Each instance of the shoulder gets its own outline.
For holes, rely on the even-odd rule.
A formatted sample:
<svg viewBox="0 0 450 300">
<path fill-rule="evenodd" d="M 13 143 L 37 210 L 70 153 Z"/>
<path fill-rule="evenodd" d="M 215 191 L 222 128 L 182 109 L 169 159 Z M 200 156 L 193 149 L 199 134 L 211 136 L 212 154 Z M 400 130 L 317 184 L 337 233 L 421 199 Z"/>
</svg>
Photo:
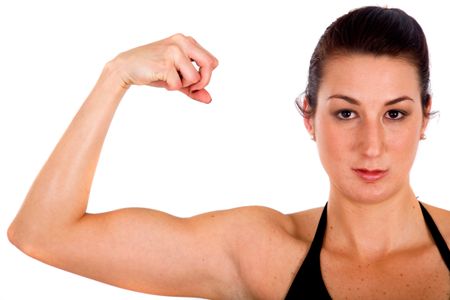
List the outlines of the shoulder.
<svg viewBox="0 0 450 300">
<path fill-rule="evenodd" d="M 222 238 L 227 239 L 234 262 L 238 269 L 240 280 L 245 285 L 248 292 L 256 298 L 274 299 L 284 296 L 297 272 L 307 252 L 323 208 L 318 208 L 291 214 L 285 214 L 271 208 L 260 206 L 246 206 L 219 212 L 214 218 L 218 218 L 223 225 Z"/>
<path fill-rule="evenodd" d="M 246 206 L 229 210 L 229 212 L 233 217 L 234 220 L 241 226 L 246 225 L 250 228 L 255 227 L 261 230 L 267 229 L 269 230 L 273 230 L 277 229 L 289 235 L 294 235 L 295 231 L 295 225 L 292 219 L 289 215 L 281 213 L 281 212 L 271 208 L 263 206 Z"/>
<path fill-rule="evenodd" d="M 225 249 L 233 270 L 232 280 L 228 282 L 233 286 L 239 286 L 242 294 L 251 295 L 247 298 L 264 299 L 276 299 L 284 297 L 302 262 L 308 250 L 310 241 L 313 235 L 322 211 L 320 208 L 291 214 L 286 214 L 264 206 L 247 206 L 207 213 L 190 218 L 190 222 L 204 239 Z"/>
<path fill-rule="evenodd" d="M 445 209 L 441 208 L 428 204 L 422 202 L 422 203 L 425 207 L 432 217 L 438 228 L 440 232 L 446 241 L 446 242 L 450 249 L 450 211 Z"/>
<path fill-rule="evenodd" d="M 315 234 L 319 220 L 324 208 L 322 207 L 319 207 L 297 212 L 289 215 L 294 225 L 293 225 L 296 230 L 295 235 L 298 239 L 307 243 L 310 244 Z"/>
<path fill-rule="evenodd" d="M 261 233 L 268 231 L 274 234 L 284 235 L 299 241 L 309 243 L 313 237 L 323 209 L 323 207 L 315 208 L 293 213 L 286 214 L 271 208 L 263 206 L 246 206 L 206 213 L 195 217 L 192 219 L 209 220 L 216 223 L 235 236 L 236 232 L 234 229 L 239 229 L 237 234 L 242 238 L 242 235 L 251 235 L 253 240 L 259 236 L 255 233 Z"/>
<path fill-rule="evenodd" d="M 296 224 L 291 216 L 270 208 L 262 206 L 245 206 L 224 210 L 210 212 L 190 218 L 192 223 L 201 232 L 209 232 L 215 236 L 221 244 L 225 243 L 230 253 L 236 253 L 236 259 L 241 259 L 248 260 L 249 252 L 252 257 L 256 255 L 263 255 L 271 245 L 279 244 L 281 240 L 295 240 L 297 230 Z"/>
</svg>

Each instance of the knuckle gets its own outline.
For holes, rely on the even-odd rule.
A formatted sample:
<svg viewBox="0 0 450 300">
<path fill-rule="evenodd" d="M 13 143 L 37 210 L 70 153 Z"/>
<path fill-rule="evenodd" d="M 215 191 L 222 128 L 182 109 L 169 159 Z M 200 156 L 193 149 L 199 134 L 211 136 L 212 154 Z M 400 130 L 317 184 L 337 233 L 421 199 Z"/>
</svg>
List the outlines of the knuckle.
<svg viewBox="0 0 450 300">
<path fill-rule="evenodd" d="M 167 46 L 167 54 L 172 57 L 175 57 L 181 54 L 183 52 L 177 44 L 171 44 Z"/>
<path fill-rule="evenodd" d="M 187 74 L 185 78 L 183 78 L 183 87 L 186 87 L 194 84 L 200 82 L 201 78 L 201 76 L 197 73 L 193 73 L 191 74 Z"/>
<path fill-rule="evenodd" d="M 201 77 L 199 73 L 196 72 L 194 73 L 190 76 L 189 80 L 191 84 L 194 83 L 196 83 L 200 81 L 201 79 Z"/>
<path fill-rule="evenodd" d="M 175 41 L 178 41 L 186 38 L 187 37 L 183 34 L 181 33 L 177 33 L 173 35 L 170 38 Z"/>
<path fill-rule="evenodd" d="M 197 41 L 191 36 L 187 36 L 186 39 L 190 42 L 194 44 L 197 44 Z"/>
<path fill-rule="evenodd" d="M 219 64 L 219 62 L 217 58 L 213 57 L 211 66 L 214 68 L 216 68 Z"/>
<path fill-rule="evenodd" d="M 215 69 L 218 65 L 219 62 L 218 61 L 215 57 L 210 57 L 207 61 L 206 63 L 209 68 L 211 69 Z"/>
</svg>

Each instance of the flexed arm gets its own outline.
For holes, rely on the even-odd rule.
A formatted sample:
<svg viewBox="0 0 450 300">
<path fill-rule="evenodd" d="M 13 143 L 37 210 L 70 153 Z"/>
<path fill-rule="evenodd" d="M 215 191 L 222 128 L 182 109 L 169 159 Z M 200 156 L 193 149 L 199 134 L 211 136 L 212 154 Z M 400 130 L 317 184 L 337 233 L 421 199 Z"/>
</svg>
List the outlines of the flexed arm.
<svg viewBox="0 0 450 300">
<path fill-rule="evenodd" d="M 11 230 L 15 227 L 19 228 L 27 222 L 33 223 L 37 217 L 40 222 L 57 222 L 57 224 L 71 223 L 80 218 L 85 214 L 89 193 L 102 145 L 114 114 L 123 96 L 130 85 L 148 85 L 164 87 L 170 90 L 180 90 L 192 98 L 208 104 L 211 99 L 208 92 L 204 88 L 208 84 L 212 71 L 217 64 L 217 60 L 192 39 L 178 34 L 167 39 L 133 49 L 120 54 L 106 65 L 97 83 L 68 128 L 33 184 Z M 191 59 L 201 66 L 198 72 L 191 63 Z M 26 226 L 30 228 L 35 226 Z"/>
<path fill-rule="evenodd" d="M 116 109 L 129 86 L 135 84 L 150 85 L 180 91 L 198 101 L 208 103 L 212 100 L 205 88 L 217 63 L 216 59 L 191 38 L 179 34 L 169 38 L 122 53 L 106 65 L 99 79 L 33 183 L 20 210 L 7 232 L 11 242 L 27 254 L 52 265 L 91 278 L 129 289 L 156 294 L 194 296 L 209 298 L 224 297 L 224 293 L 230 293 L 230 279 L 236 277 L 227 242 L 227 230 L 220 220 L 226 217 L 227 213 L 211 213 L 187 219 L 183 219 L 150 209 L 124 209 L 101 214 L 87 214 L 86 209 L 92 182 L 103 142 Z M 199 66 L 199 71 L 193 66 L 191 60 Z"/>
</svg>

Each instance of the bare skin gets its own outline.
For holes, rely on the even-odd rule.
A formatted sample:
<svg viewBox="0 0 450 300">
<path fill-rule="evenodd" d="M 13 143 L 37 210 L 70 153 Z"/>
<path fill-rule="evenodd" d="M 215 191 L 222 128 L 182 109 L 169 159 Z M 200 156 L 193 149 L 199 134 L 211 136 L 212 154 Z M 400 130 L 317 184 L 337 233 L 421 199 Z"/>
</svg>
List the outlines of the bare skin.
<svg viewBox="0 0 450 300">
<path fill-rule="evenodd" d="M 62 269 L 127 289 L 153 294 L 198 297 L 212 299 L 283 299 L 308 250 L 321 213 L 322 208 L 286 215 L 265 207 L 246 207 L 207 213 L 189 218 L 179 218 L 152 209 L 131 208 L 98 214 L 86 213 L 90 189 L 103 142 L 114 114 L 128 88 L 132 85 L 147 85 L 180 91 L 195 100 L 208 104 L 212 100 L 206 88 L 218 61 L 192 38 L 178 35 L 122 53 L 106 64 L 101 76 L 34 182 L 18 214 L 8 230 L 9 239 L 26 254 Z M 418 85 L 414 69 L 408 64 L 397 59 L 357 56 L 336 60 L 329 64 L 319 95 L 318 111 L 314 118 L 304 120 L 307 130 L 316 137 L 320 156 L 331 180 L 328 215 L 327 233 L 321 256 L 325 283 L 333 299 L 448 299 L 450 294 L 450 277 L 424 222 L 409 182 L 408 176 L 420 136 L 426 127 L 417 98 Z M 427 206 L 445 239 L 450 245 L 450 211 Z M 389 169 L 385 178 L 370 183 L 350 171 L 352 167 L 373 167 Z M 401 121 L 386 120 L 386 111 L 393 110 L 408 110 L 408 117 Z M 352 110 L 351 120 L 337 120 L 335 110 Z M 405 95 L 412 98 L 387 107 L 384 102 Z M 351 96 L 358 100 L 359 106 L 337 97 L 329 97 L 337 94 Z M 381 80 L 393 71 L 396 75 L 388 80 Z M 345 80 L 335 72 L 346 70 Z M 364 80 L 357 80 L 366 69 L 373 72 L 364 73 Z M 191 61 L 200 67 L 197 72 Z"/>
</svg>

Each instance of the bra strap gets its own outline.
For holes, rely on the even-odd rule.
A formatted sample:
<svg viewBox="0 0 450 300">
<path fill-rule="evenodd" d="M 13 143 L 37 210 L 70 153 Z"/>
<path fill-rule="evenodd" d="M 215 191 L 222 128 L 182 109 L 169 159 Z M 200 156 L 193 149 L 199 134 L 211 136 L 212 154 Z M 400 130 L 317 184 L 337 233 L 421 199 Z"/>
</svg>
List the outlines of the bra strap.
<svg viewBox="0 0 450 300">
<path fill-rule="evenodd" d="M 443 259 L 446 264 L 448 268 L 450 272 L 450 251 L 446 243 L 439 230 L 431 216 L 421 202 L 419 201 L 420 206 L 426 223 L 429 230 Z"/>
</svg>

